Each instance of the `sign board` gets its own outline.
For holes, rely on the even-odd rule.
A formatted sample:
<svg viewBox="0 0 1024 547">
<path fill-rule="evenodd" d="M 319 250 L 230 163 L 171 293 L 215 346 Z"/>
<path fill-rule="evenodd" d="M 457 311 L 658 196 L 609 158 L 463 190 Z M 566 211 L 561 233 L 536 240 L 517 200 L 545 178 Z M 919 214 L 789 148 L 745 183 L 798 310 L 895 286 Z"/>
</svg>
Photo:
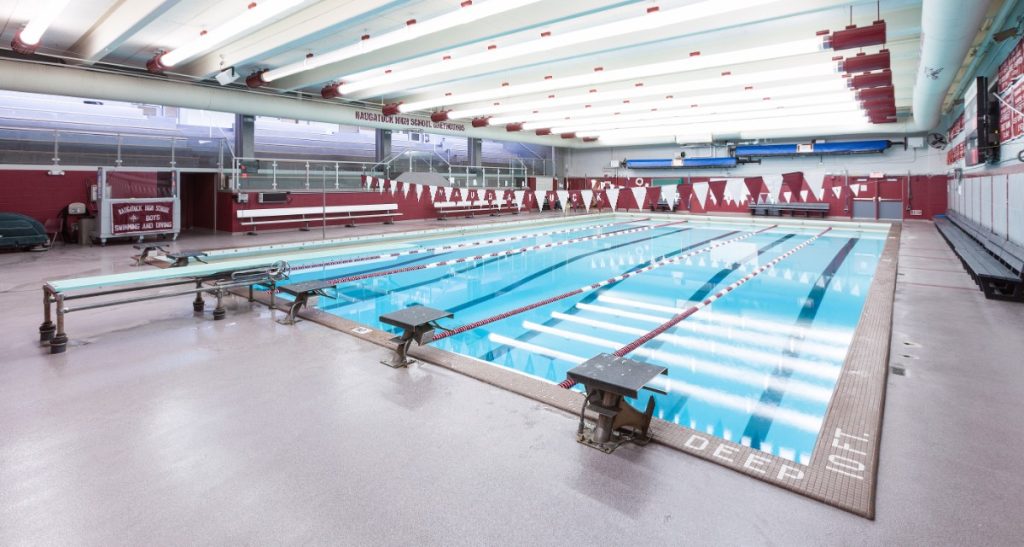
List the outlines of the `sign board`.
<svg viewBox="0 0 1024 547">
<path fill-rule="evenodd" d="M 174 200 L 168 200 L 164 202 L 150 202 L 140 203 L 120 202 L 112 204 L 111 210 L 112 214 L 111 233 L 114 235 L 144 233 L 149 232 L 162 233 L 174 230 Z"/>
</svg>

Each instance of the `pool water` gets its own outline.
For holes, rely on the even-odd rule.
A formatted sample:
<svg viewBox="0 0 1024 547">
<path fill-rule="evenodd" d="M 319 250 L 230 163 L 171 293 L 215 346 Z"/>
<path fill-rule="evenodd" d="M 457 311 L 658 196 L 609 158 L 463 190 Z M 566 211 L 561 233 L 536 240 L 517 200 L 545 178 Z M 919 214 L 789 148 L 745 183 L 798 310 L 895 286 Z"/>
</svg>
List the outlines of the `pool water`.
<svg viewBox="0 0 1024 547">
<path fill-rule="evenodd" d="M 388 246 L 388 253 L 510 237 L 516 240 L 328 266 L 298 265 L 289 282 L 337 278 L 426 265 L 468 257 L 484 257 L 352 281 L 340 285 L 335 298 L 320 297 L 319 309 L 384 330 L 394 330 L 378 321 L 379 315 L 416 304 L 452 311 L 456 318 L 442 322 L 447 328 L 467 324 L 674 257 L 686 258 L 441 340 L 434 346 L 559 383 L 570 368 L 601 352 L 611 353 L 821 232 L 823 227 L 752 224 L 695 220 L 607 217 L 591 220 L 569 219 L 563 225 L 521 228 Z M 885 241 L 884 230 L 859 230 L 837 227 L 630 353 L 628 358 L 666 366 L 670 373 L 656 385 L 668 394 L 641 394 L 642 403 L 654 396 L 657 417 L 801 463 L 808 463 Z M 486 256 L 493 252 L 551 243 L 555 245 L 503 256 Z"/>
</svg>

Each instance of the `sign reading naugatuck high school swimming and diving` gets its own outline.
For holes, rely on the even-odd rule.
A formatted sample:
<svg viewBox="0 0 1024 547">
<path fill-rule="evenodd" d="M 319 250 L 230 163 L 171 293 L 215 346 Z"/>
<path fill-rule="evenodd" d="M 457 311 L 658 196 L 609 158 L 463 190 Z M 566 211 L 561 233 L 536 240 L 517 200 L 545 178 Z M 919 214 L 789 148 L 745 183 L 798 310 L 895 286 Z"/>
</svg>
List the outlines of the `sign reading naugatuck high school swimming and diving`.
<svg viewBox="0 0 1024 547">
<path fill-rule="evenodd" d="M 174 224 L 174 201 L 143 203 L 117 203 L 112 206 L 112 234 L 136 233 L 141 232 L 164 232 L 173 230 Z"/>
<path fill-rule="evenodd" d="M 466 129 L 465 124 L 448 122 L 435 122 L 429 119 L 418 118 L 400 115 L 388 116 L 382 114 L 378 112 L 355 111 L 355 119 L 359 121 L 390 124 L 427 129 L 437 129 L 455 132 L 464 132 Z"/>
</svg>

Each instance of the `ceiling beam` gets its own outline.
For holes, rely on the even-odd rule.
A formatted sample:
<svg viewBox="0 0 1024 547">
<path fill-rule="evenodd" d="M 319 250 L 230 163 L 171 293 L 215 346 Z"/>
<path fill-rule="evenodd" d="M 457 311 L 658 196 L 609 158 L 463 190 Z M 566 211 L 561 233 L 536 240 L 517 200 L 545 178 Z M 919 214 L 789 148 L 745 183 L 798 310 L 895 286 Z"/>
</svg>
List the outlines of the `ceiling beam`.
<svg viewBox="0 0 1024 547">
<path fill-rule="evenodd" d="M 103 16 L 68 50 L 76 60 L 89 65 L 102 60 L 105 56 L 114 51 L 139 31 L 162 15 L 179 2 L 179 0 L 119 0 L 106 11 Z"/>
<path fill-rule="evenodd" d="M 563 0 L 556 3 L 545 4 L 541 10 L 534 6 L 527 6 L 476 21 L 472 24 L 425 36 L 413 42 L 408 42 L 377 50 L 371 55 L 364 55 L 304 72 L 273 82 L 272 87 L 283 90 L 292 90 L 316 86 L 333 80 L 341 76 L 388 65 L 421 56 L 448 50 L 476 42 L 578 16 L 636 3 L 641 0 Z"/>
<path fill-rule="evenodd" d="M 182 66 L 176 73 L 198 79 L 204 79 L 226 68 L 253 62 L 296 48 L 302 43 L 322 38 L 337 30 L 339 26 L 356 24 L 404 3 L 406 0 L 338 0 L 316 3 L 281 20 L 261 28 L 222 47 L 208 53 Z"/>
<path fill-rule="evenodd" d="M 371 78 L 381 83 L 373 87 L 346 93 L 344 86 L 340 89 L 344 97 L 358 100 L 399 96 L 439 82 L 447 82 L 462 89 L 463 82 L 489 74 L 506 74 L 517 71 L 513 78 L 518 79 L 523 68 L 541 66 L 548 74 L 583 73 L 598 65 L 610 70 L 618 62 L 623 67 L 638 64 L 636 58 L 642 58 L 647 63 L 673 60 L 690 51 L 699 50 L 703 55 L 762 46 L 805 38 L 814 39 L 816 29 L 841 30 L 846 21 L 836 24 L 836 14 L 845 16 L 847 5 L 841 0 L 827 0 L 823 2 L 780 2 L 744 12 L 733 13 L 728 17 L 707 17 L 684 25 L 608 38 L 522 56 L 486 62 L 487 52 L 476 53 L 482 61 L 464 68 L 443 72 L 444 63 L 439 59 L 421 58 L 393 67 L 393 74 Z M 920 9 L 914 7 L 885 14 L 897 28 L 920 27 Z M 411 78 L 402 78 L 403 70 L 417 69 L 424 73 Z M 438 66 L 438 71 L 423 71 L 423 66 Z M 837 55 L 850 55 L 852 51 L 833 53 Z M 717 39 L 717 43 L 707 42 L 708 38 Z"/>
</svg>

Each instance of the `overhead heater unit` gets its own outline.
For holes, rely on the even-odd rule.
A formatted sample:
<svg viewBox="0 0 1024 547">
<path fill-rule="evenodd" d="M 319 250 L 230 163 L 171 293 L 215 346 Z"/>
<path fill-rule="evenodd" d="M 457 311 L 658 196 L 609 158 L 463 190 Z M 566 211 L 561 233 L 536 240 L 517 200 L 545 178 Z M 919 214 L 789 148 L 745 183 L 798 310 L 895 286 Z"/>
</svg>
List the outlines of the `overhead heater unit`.
<svg viewBox="0 0 1024 547">
<path fill-rule="evenodd" d="M 737 166 L 738 162 L 737 158 L 731 157 L 709 157 L 705 158 L 682 158 L 625 160 L 625 167 L 629 169 L 677 169 L 700 168 L 733 168 Z"/>
<path fill-rule="evenodd" d="M 868 141 L 834 142 L 758 145 L 739 145 L 734 147 L 733 154 L 738 157 L 778 157 L 812 155 L 840 155 L 882 153 L 893 145 L 890 140 L 870 140 Z"/>
</svg>

